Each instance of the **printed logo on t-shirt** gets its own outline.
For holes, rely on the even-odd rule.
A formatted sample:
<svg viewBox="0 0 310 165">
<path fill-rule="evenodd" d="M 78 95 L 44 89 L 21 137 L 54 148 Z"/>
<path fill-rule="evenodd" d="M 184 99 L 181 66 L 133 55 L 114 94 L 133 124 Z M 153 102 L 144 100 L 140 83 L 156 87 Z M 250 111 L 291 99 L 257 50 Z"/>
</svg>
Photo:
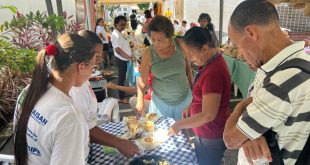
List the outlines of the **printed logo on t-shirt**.
<svg viewBox="0 0 310 165">
<path fill-rule="evenodd" d="M 28 128 L 27 129 L 27 136 L 29 137 L 36 142 L 38 140 L 38 136 L 32 131 Z"/>
<path fill-rule="evenodd" d="M 36 148 L 35 147 L 27 146 L 28 152 L 33 155 L 40 156 L 41 156 L 41 155 L 40 151 Z"/>
<path fill-rule="evenodd" d="M 44 126 L 48 123 L 48 120 L 45 118 L 38 112 L 34 109 L 31 114 L 31 117 L 40 124 Z"/>
</svg>

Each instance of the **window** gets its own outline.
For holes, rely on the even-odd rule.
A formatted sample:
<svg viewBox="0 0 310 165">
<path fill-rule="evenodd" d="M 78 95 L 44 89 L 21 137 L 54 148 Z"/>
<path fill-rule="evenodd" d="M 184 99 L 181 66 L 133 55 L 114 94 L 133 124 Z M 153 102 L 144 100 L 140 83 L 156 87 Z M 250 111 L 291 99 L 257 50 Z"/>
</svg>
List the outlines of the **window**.
<svg viewBox="0 0 310 165">
<path fill-rule="evenodd" d="M 123 8 L 123 11 L 127 11 L 127 8 Z"/>
<path fill-rule="evenodd" d="M 122 10 L 122 8 L 117 8 L 119 9 L 117 10 L 121 12 Z"/>
</svg>

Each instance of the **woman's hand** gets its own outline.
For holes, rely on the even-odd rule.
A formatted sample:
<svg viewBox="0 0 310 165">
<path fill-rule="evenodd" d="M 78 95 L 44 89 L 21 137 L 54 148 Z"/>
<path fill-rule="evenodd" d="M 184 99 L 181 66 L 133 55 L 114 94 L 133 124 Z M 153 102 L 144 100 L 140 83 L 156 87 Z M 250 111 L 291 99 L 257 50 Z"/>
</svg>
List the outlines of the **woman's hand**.
<svg viewBox="0 0 310 165">
<path fill-rule="evenodd" d="M 181 128 L 178 121 L 174 123 L 169 129 L 168 135 L 170 136 L 174 135 L 178 135 L 179 131 L 180 133 Z"/>
<path fill-rule="evenodd" d="M 110 82 L 104 86 L 104 88 L 109 89 L 118 90 L 118 85 L 115 84 L 111 82 Z"/>
<path fill-rule="evenodd" d="M 119 144 L 117 148 L 122 154 L 128 158 L 134 157 L 135 155 L 139 155 L 140 153 L 139 147 L 135 144 L 130 141 L 121 139 Z"/>
<path fill-rule="evenodd" d="M 139 116 L 141 116 L 145 113 L 144 100 L 138 100 L 136 106 L 136 111 Z"/>
<path fill-rule="evenodd" d="M 190 107 L 187 107 L 182 113 L 182 119 L 184 119 L 190 117 Z"/>
</svg>

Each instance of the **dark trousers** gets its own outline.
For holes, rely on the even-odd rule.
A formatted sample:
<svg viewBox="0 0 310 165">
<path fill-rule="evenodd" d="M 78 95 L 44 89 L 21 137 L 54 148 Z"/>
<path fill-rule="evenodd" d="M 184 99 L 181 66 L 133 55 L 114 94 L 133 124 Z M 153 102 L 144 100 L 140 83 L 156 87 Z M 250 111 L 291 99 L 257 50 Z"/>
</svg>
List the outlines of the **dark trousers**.
<svg viewBox="0 0 310 165">
<path fill-rule="evenodd" d="M 115 61 L 118 68 L 118 85 L 120 86 L 124 86 L 125 78 L 126 80 L 127 65 L 128 61 L 124 61 L 116 57 L 115 56 Z M 119 99 L 121 99 L 125 98 L 125 93 L 121 91 L 119 91 Z"/>
<path fill-rule="evenodd" d="M 226 147 L 222 138 L 216 139 L 205 139 L 197 137 L 195 137 L 195 142 L 194 140 L 195 147 L 195 151 L 198 162 L 199 165 L 221 165 L 222 159 L 224 157 L 224 153 L 226 149 Z"/>
</svg>

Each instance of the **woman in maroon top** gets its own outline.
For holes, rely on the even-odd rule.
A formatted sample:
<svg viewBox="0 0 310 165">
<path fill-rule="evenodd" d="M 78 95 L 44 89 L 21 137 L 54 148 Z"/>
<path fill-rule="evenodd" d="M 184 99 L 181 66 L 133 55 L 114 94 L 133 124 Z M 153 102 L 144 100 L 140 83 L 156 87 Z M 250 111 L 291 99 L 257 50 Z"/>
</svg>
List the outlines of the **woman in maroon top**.
<svg viewBox="0 0 310 165">
<path fill-rule="evenodd" d="M 193 89 L 193 99 L 191 105 L 184 111 L 184 115 L 190 112 L 190 117 L 176 122 L 171 126 L 169 133 L 176 136 L 181 129 L 192 128 L 196 136 L 195 141 L 195 150 L 199 165 L 200 164 L 220 165 L 226 147 L 223 141 L 223 132 L 226 121 L 230 113 L 229 107 L 231 84 L 230 76 L 227 65 L 224 59 L 217 49 L 210 33 L 207 29 L 199 27 L 194 27 L 187 31 L 184 37 L 186 53 L 190 60 L 196 65 L 200 67 L 199 71 L 195 78 L 195 83 Z"/>
</svg>

